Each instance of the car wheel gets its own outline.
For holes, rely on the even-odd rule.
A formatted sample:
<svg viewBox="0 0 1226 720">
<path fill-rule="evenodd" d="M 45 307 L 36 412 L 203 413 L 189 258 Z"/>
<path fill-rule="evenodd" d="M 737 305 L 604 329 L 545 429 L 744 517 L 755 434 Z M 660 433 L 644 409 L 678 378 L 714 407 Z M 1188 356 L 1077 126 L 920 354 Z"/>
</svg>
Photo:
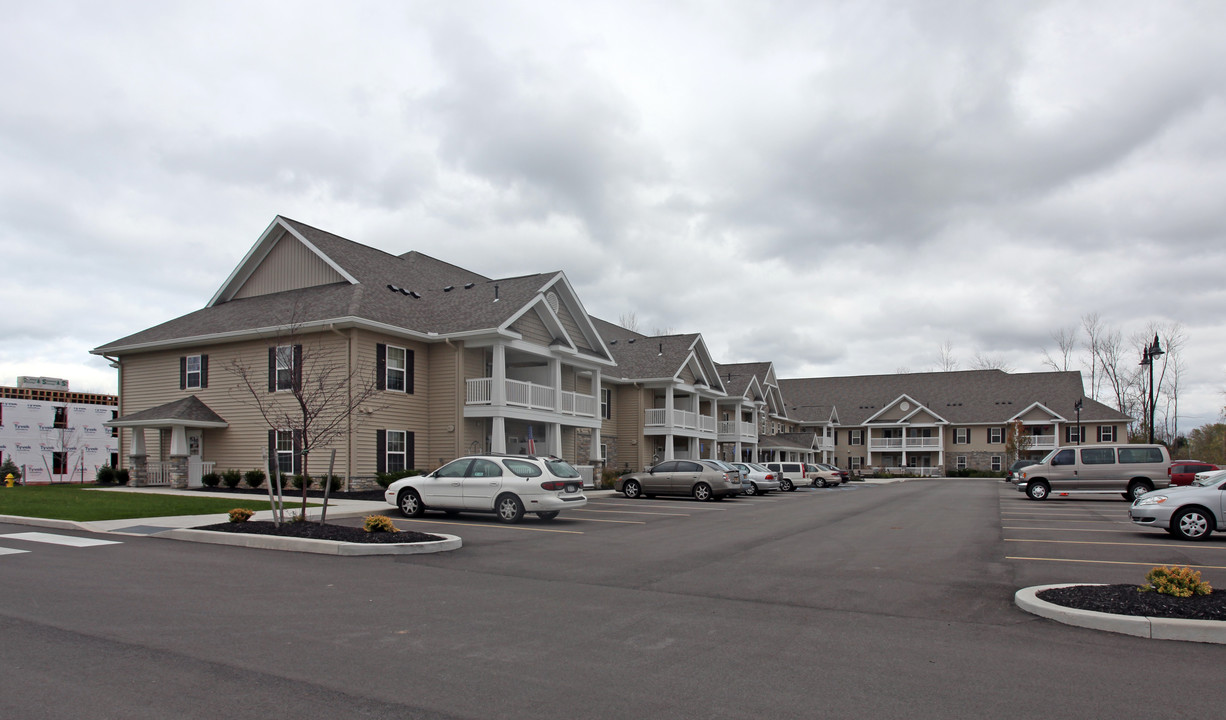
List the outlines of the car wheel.
<svg viewBox="0 0 1226 720">
<path fill-rule="evenodd" d="M 692 492 L 694 499 L 701 501 L 707 501 L 712 499 L 712 490 L 710 486 L 705 483 L 700 483 L 695 485 Z"/>
<path fill-rule="evenodd" d="M 538 518 L 543 521 L 552 521 L 559 515 L 559 511 L 548 511 L 544 512 L 540 512 L 536 513 Z"/>
<path fill-rule="evenodd" d="M 628 480 L 623 486 L 623 492 L 626 497 L 632 499 L 640 497 L 642 489 L 638 482 L 633 480 Z"/>
<path fill-rule="evenodd" d="M 1141 496 L 1153 490 L 1152 486 L 1148 482 L 1142 481 L 1138 481 L 1129 485 L 1125 498 L 1134 501 Z"/>
<path fill-rule="evenodd" d="M 825 488 L 828 484 L 826 478 L 819 478 L 814 481 L 814 486 L 820 488 Z"/>
<path fill-rule="evenodd" d="M 760 494 L 758 488 L 755 483 L 751 483 L 745 490 L 746 495 L 751 496 L 755 496 Z"/>
<path fill-rule="evenodd" d="M 398 507 L 401 513 L 407 517 L 418 517 L 422 515 L 424 511 L 424 507 L 418 493 L 414 490 L 410 488 L 401 492 L 398 498 Z"/>
<path fill-rule="evenodd" d="M 510 494 L 506 494 L 499 497 L 496 503 L 496 513 L 500 521 L 506 523 L 517 523 L 524 516 L 524 508 L 522 503 L 517 496 Z"/>
<path fill-rule="evenodd" d="M 780 490 L 785 492 L 794 490 L 795 489 L 793 485 L 790 480 L 786 478 L 782 478 L 780 481 Z"/>
<path fill-rule="evenodd" d="M 1050 489 L 1047 483 L 1040 481 L 1028 483 L 1026 493 L 1031 500 L 1043 500 L 1047 498 Z"/>
<path fill-rule="evenodd" d="M 1171 531 L 1175 537 L 1185 540 L 1204 540 L 1211 534 L 1213 521 L 1210 515 L 1201 508 L 1191 507 L 1180 510 L 1171 520 Z"/>
</svg>

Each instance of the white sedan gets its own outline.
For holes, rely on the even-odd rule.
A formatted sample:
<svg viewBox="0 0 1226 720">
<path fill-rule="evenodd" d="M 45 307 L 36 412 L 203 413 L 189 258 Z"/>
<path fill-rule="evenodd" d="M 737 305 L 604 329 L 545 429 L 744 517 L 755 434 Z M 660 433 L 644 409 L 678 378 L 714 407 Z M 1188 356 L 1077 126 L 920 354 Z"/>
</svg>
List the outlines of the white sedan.
<svg viewBox="0 0 1226 720">
<path fill-rule="evenodd" d="M 582 478 L 574 468 L 561 459 L 530 456 L 511 456 L 489 455 L 461 457 L 428 474 L 404 478 L 392 482 L 385 491 L 385 501 L 397 507 L 407 517 L 418 517 L 426 510 L 441 510 L 450 514 L 461 512 L 494 513 L 501 522 L 516 523 L 527 513 L 533 513 L 543 520 L 554 520 L 562 510 L 583 507 L 588 502 L 582 491 Z"/>
<path fill-rule="evenodd" d="M 780 487 L 778 475 L 764 466 L 754 463 L 739 463 L 730 463 L 741 472 L 742 491 L 747 495 L 761 495 L 771 491 L 778 491 Z"/>
</svg>

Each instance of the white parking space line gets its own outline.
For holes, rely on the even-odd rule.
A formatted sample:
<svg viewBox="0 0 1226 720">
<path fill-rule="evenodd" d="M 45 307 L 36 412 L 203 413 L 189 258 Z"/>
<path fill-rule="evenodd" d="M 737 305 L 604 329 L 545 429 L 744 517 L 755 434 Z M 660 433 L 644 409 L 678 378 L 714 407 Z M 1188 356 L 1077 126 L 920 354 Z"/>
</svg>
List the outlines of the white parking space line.
<svg viewBox="0 0 1226 720">
<path fill-rule="evenodd" d="M 0 547 L 0 555 L 19 554 L 23 553 L 27 553 L 30 551 L 26 550 L 16 549 Z"/>
<path fill-rule="evenodd" d="M 576 512 L 623 514 L 631 514 L 640 515 L 644 514 L 651 515 L 667 516 L 686 517 L 690 517 L 689 513 L 672 513 L 649 511 L 615 510 L 595 510 L 588 508 L 582 508 L 571 511 Z"/>
<path fill-rule="evenodd" d="M 115 544 L 122 544 L 118 541 L 111 541 L 38 532 L 25 532 L 0 535 L 0 538 L 7 538 L 35 542 L 76 547 L 86 547 Z"/>
<path fill-rule="evenodd" d="M 1121 542 L 1089 541 L 1063 540 L 1010 538 L 1005 538 L 1005 542 L 1044 543 L 1080 545 L 1105 545 L 1139 547 L 1147 547 L 1178 548 L 1182 550 L 1213 550 L 1226 551 L 1226 546 L 1209 546 L 1201 545 L 1197 546 L 1179 545 L 1172 543 Z"/>
<path fill-rule="evenodd" d="M 636 524 L 643 525 L 647 524 L 646 521 L 618 520 L 597 518 L 575 517 L 572 516 L 567 519 L 575 521 L 584 522 L 616 523 L 617 524 Z"/>
<path fill-rule="evenodd" d="M 585 534 L 581 531 L 532 527 L 516 525 L 492 524 L 474 523 L 454 521 L 421 519 L 395 518 L 394 522 L 399 523 L 403 522 L 442 525 L 446 525 L 504 530 L 511 530 L 567 534 Z"/>
<path fill-rule="evenodd" d="M 1152 567 L 1157 563 L 1151 562 L 1137 562 L 1094 560 L 1071 559 L 1040 557 L 1024 557 L 1006 556 L 1005 559 L 1016 560 L 1061 562 L 1066 563 L 1100 564 L 1138 566 Z M 1181 565 L 1195 569 L 1205 569 L 1214 570 L 1221 569 L 1226 570 L 1226 566 L 1198 565 L 1185 565 Z"/>
<path fill-rule="evenodd" d="M 1054 531 L 1059 532 L 1094 532 L 1099 533 L 1118 532 L 1118 530 L 1102 529 L 1059 528 L 1047 527 L 1018 527 L 1006 526 L 1001 529 L 1010 530 L 1024 530 L 1045 531 L 1050 532 Z"/>
</svg>

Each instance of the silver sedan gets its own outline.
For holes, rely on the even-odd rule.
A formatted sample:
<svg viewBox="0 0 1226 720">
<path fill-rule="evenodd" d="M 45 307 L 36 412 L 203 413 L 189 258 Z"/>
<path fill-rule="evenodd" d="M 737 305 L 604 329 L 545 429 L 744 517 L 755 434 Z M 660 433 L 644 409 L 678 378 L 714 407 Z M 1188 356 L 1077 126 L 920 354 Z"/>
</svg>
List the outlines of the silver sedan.
<svg viewBox="0 0 1226 720">
<path fill-rule="evenodd" d="M 1185 486 L 1174 486 L 1142 495 L 1134 501 L 1129 510 L 1130 517 L 1133 523 L 1141 526 L 1162 528 L 1175 537 L 1186 540 L 1204 540 L 1215 530 L 1226 530 L 1226 470 L 1198 473 L 1192 484 Z"/>
<path fill-rule="evenodd" d="M 755 463 L 738 463 L 730 463 L 741 472 L 742 490 L 747 495 L 761 495 L 771 491 L 777 491 L 781 488 L 777 474 L 763 466 Z"/>
</svg>

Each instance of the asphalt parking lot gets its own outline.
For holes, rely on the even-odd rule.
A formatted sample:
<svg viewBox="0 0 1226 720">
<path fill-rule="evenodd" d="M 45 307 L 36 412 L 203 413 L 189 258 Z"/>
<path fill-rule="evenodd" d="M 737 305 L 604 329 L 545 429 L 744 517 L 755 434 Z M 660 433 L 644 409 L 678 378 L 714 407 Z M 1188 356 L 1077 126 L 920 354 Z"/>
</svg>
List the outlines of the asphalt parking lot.
<svg viewBox="0 0 1226 720">
<path fill-rule="evenodd" d="M 1022 585 L 1067 582 L 1129 583 L 1142 584 L 1146 571 L 1157 565 L 1187 565 L 1197 570 L 1215 587 L 1226 588 L 1226 534 L 1214 534 L 1207 541 L 1191 542 L 1178 540 L 1161 530 L 1135 526 L 1128 518 L 1129 502 L 1121 497 L 1071 494 L 1065 497 L 1054 495 L 1045 501 L 1031 501 L 1010 484 L 1000 483 L 1000 506 L 1001 530 L 1006 560 L 1015 565 Z"/>
</svg>

